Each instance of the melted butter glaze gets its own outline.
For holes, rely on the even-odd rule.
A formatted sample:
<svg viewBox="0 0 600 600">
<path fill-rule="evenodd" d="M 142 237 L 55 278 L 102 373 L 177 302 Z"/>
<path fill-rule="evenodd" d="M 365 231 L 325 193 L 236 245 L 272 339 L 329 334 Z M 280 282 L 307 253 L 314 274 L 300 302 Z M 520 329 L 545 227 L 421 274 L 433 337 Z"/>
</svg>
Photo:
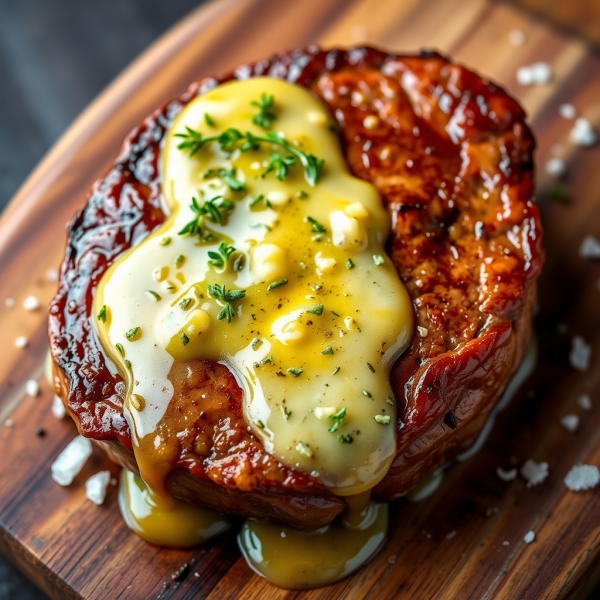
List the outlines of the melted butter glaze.
<svg viewBox="0 0 600 600">
<path fill-rule="evenodd" d="M 144 540 L 155 545 L 174 548 L 191 548 L 206 542 L 212 538 L 225 532 L 231 524 L 227 517 L 214 511 L 153 493 L 138 475 L 123 468 L 120 476 L 119 489 L 119 506 L 124 520 L 128 527 Z"/>
<path fill-rule="evenodd" d="M 309 474 L 338 495 L 356 494 L 371 488 L 384 477 L 395 452 L 395 410 L 388 372 L 395 357 L 407 347 L 412 333 L 412 306 L 392 264 L 385 257 L 382 244 L 389 234 L 389 222 L 375 188 L 349 175 L 328 115 L 320 103 L 301 87 L 263 77 L 224 85 L 197 98 L 179 116 L 165 138 L 162 161 L 166 204 L 172 214 L 165 224 L 108 270 L 96 292 L 94 313 L 106 306 L 106 321 L 96 320 L 99 338 L 107 354 L 128 380 L 126 414 L 135 431 L 134 452 L 144 480 L 156 491 L 162 490 L 182 430 L 171 426 L 179 421 L 163 420 L 174 393 L 169 375 L 174 363 L 197 359 L 222 360 L 231 368 L 244 391 L 244 413 L 256 437 L 282 463 Z M 318 182 L 308 187 L 300 167 L 289 171 L 283 180 L 261 175 L 270 148 L 230 153 L 208 146 L 191 156 L 177 147 L 187 127 L 209 137 L 216 127 L 205 123 L 205 113 L 224 130 L 249 128 L 259 137 L 262 129 L 250 123 L 255 110 L 251 103 L 266 93 L 275 95 L 276 125 L 294 145 L 325 160 Z M 201 221 L 202 235 L 179 235 L 193 214 L 187 206 L 194 195 L 202 202 L 217 196 L 232 202 L 222 224 L 206 218 Z M 224 305 L 212 296 L 209 285 L 217 283 L 247 292 L 230 321 L 216 318 Z M 210 265 L 210 255 L 223 240 L 236 246 L 232 259 L 219 266 Z M 247 189 L 231 191 L 220 177 L 209 175 L 219 169 L 233 169 Z M 271 291 L 269 285 L 285 277 L 286 284 Z M 270 203 L 257 206 L 252 202 L 260 194 Z M 123 335 L 135 325 L 140 327 L 131 339 Z M 234 257 L 244 259 L 240 270 L 233 269 Z M 330 416 L 344 412 L 335 426 Z M 316 235 L 310 219 L 320 224 Z"/>
<path fill-rule="evenodd" d="M 122 441 L 122 462 L 132 460 L 129 428 L 122 414 L 125 385 L 117 372 L 111 371 L 89 328 L 93 290 L 109 265 L 165 219 L 160 204 L 161 180 L 157 165 L 160 140 L 182 107 L 194 96 L 228 80 L 266 75 L 300 83 L 318 95 L 337 120 L 351 172 L 376 184 L 392 220 L 391 256 L 414 303 L 417 325 L 426 329 L 428 335 L 415 337 L 410 348 L 393 370 L 393 386 L 399 399 L 397 458 L 388 475 L 375 490 L 376 497 L 388 498 L 407 492 L 427 473 L 453 456 L 484 422 L 486 414 L 498 398 L 514 362 L 518 362 L 525 348 L 535 280 L 543 263 L 542 236 L 537 209 L 532 201 L 533 139 L 523 121 L 524 111 L 497 86 L 431 52 L 418 56 L 395 56 L 370 48 L 322 51 L 315 46 L 244 66 L 219 79 L 207 78 L 192 86 L 189 92 L 156 112 L 127 138 L 122 152 L 106 177 L 95 185 L 86 205 L 72 222 L 57 295 L 51 307 L 50 332 L 54 360 L 61 383 L 58 393 L 65 398 L 82 432 L 91 438 Z M 243 497 L 251 491 L 261 514 L 286 521 L 291 512 L 279 510 L 293 496 L 295 504 L 304 506 L 295 523 L 324 514 L 325 499 L 332 519 L 336 499 L 325 496 L 312 479 L 275 461 L 243 426 L 240 390 L 224 366 L 204 363 L 180 380 L 205 382 L 223 407 L 195 419 L 181 442 L 172 467 L 184 466 L 191 474 L 187 486 L 176 489 L 180 497 L 206 502 L 215 495 L 228 501 L 228 511 L 246 514 L 250 505 Z M 175 391 L 172 411 L 198 410 L 198 400 L 185 387 Z M 379 116 L 378 126 L 369 130 L 363 125 L 365 115 Z M 194 481 L 201 482 L 206 492 L 194 487 Z M 451 411 L 455 419 L 443 421 Z"/>
<path fill-rule="evenodd" d="M 304 589 L 325 586 L 340 580 L 360 568 L 377 554 L 385 540 L 388 524 L 388 505 L 370 502 L 365 506 L 346 513 L 330 524 L 313 531 L 300 531 L 284 526 L 256 521 L 246 521 L 238 534 L 238 544 L 244 557 L 253 570 L 277 586 L 288 589 Z"/>
</svg>

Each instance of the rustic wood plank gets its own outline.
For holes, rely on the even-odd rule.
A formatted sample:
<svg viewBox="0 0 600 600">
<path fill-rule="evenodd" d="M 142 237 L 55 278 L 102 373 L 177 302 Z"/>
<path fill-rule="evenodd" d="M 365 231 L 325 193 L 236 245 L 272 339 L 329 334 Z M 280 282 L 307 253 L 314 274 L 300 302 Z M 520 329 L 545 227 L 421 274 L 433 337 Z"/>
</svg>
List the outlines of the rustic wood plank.
<svg viewBox="0 0 600 600">
<path fill-rule="evenodd" d="M 597 308 L 600 264 L 579 259 L 578 247 L 585 234 L 600 236 L 600 149 L 577 149 L 568 142 L 569 123 L 557 115 L 558 104 L 570 100 L 594 122 L 599 123 L 600 59 L 586 44 L 540 22 L 511 5 L 475 0 L 436 0 L 371 3 L 367 0 L 311 0 L 283 3 L 272 0 L 221 0 L 193 13 L 131 66 L 80 118 L 27 181 L 0 222 L 0 267 L 5 293 L 20 302 L 31 292 L 47 303 L 54 290 L 43 273 L 58 262 L 63 250 L 62 224 L 81 205 L 90 184 L 108 166 L 126 132 L 163 101 L 181 92 L 191 80 L 285 48 L 315 41 L 350 44 L 362 39 L 402 51 L 434 46 L 506 85 L 527 107 L 538 137 L 540 166 L 551 156 L 550 147 L 560 141 L 570 170 L 568 184 L 573 200 L 569 207 L 551 202 L 547 191 L 554 182 L 540 170 L 539 185 L 549 259 L 540 283 L 540 312 L 536 320 L 541 352 L 537 369 L 508 408 L 500 414 L 490 438 L 476 456 L 448 470 L 437 493 L 422 503 L 395 502 L 389 539 L 378 557 L 354 576 L 334 586 L 302 593 L 279 590 L 253 574 L 237 552 L 234 532 L 194 552 L 155 549 L 129 533 L 119 517 L 114 487 L 103 507 L 94 507 L 84 497 L 85 478 L 103 468 L 116 469 L 98 451 L 70 489 L 58 488 L 49 477 L 49 464 L 74 434 L 73 426 L 50 416 L 48 389 L 37 399 L 24 397 L 24 382 L 33 375 L 41 379 L 45 342 L 44 313 L 26 313 L 19 308 L 0 310 L 0 325 L 5 337 L 0 365 L 0 420 L 13 419 L 13 428 L 0 427 L 0 452 L 6 463 L 0 473 L 0 546 L 54 598 L 94 599 L 125 598 L 304 598 L 308 599 L 367 598 L 584 598 L 600 575 L 600 492 L 573 494 L 562 485 L 562 478 L 574 463 L 600 464 L 600 312 Z M 494 470 L 521 464 L 528 458 L 550 463 L 550 477 L 541 485 L 528 490 L 522 480 L 504 484 Z M 544 59 L 553 64 L 554 80 L 548 85 L 523 89 L 514 78 L 517 66 Z M 573 334 L 581 334 L 594 345 L 592 367 L 584 375 L 569 368 L 567 356 Z M 558 418 L 569 412 L 582 414 L 582 423 L 576 435 L 563 430 Z M 176 584 L 169 577 L 182 563 L 194 561 L 188 578 Z M 509 45 L 508 33 L 513 29 L 525 30 L 528 42 L 522 48 Z M 577 395 L 590 393 L 595 409 L 585 414 L 576 405 Z M 27 351 L 15 351 L 11 343 L 18 334 L 31 338 Z M 526 546 L 522 536 L 533 528 L 537 541 Z M 36 244 L 29 243 L 26 231 L 37 230 Z M 46 431 L 44 438 L 35 435 L 39 426 Z"/>
</svg>

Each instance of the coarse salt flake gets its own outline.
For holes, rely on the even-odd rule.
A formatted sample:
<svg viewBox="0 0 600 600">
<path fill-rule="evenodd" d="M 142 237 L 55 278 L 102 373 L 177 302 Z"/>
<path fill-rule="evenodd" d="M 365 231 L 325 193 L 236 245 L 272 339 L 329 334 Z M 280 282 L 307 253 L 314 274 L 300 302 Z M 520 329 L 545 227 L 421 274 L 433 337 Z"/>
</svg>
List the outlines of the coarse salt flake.
<svg viewBox="0 0 600 600">
<path fill-rule="evenodd" d="M 417 326 L 417 330 L 419 337 L 425 338 L 428 334 L 428 329 L 424 327 L 420 326 Z"/>
<path fill-rule="evenodd" d="M 567 431 L 572 432 L 576 431 L 579 425 L 580 420 L 578 415 L 574 414 L 570 414 L 563 416 L 560 420 L 560 422 Z"/>
<path fill-rule="evenodd" d="M 15 346 L 19 348 L 25 348 L 28 344 L 28 339 L 24 336 L 20 336 L 15 339 Z"/>
<path fill-rule="evenodd" d="M 562 177 L 566 174 L 567 170 L 565 161 L 560 158 L 552 158 L 546 162 L 545 166 L 547 173 L 555 177 Z"/>
<path fill-rule="evenodd" d="M 580 247 L 579 252 L 581 258 L 600 258 L 600 241 L 592 235 L 587 235 L 583 240 Z"/>
<path fill-rule="evenodd" d="M 58 419 L 63 419 L 66 414 L 66 409 L 60 397 L 55 395 L 53 399 L 52 408 L 52 414 Z"/>
<path fill-rule="evenodd" d="M 38 381 L 34 380 L 35 379 L 31 379 L 26 382 L 25 389 L 25 391 L 28 396 L 35 397 L 39 394 L 40 388 Z"/>
<path fill-rule="evenodd" d="M 68 486 L 80 472 L 92 453 L 92 445 L 90 440 L 81 436 L 76 436 L 59 455 L 52 465 L 51 470 L 52 477 L 56 483 L 62 486 Z"/>
<path fill-rule="evenodd" d="M 495 470 L 498 476 L 502 481 L 508 482 L 512 481 L 516 478 L 517 474 L 517 469 L 515 468 L 506 471 L 499 467 Z"/>
<path fill-rule="evenodd" d="M 522 477 L 527 480 L 527 487 L 529 488 L 543 482 L 548 477 L 548 463 L 544 462 L 538 463 L 532 460 L 527 460 L 521 468 L 520 472 Z"/>
<path fill-rule="evenodd" d="M 524 542 L 528 544 L 534 541 L 535 537 L 535 536 L 534 532 L 530 530 L 530 531 L 525 534 L 524 538 Z"/>
<path fill-rule="evenodd" d="M 39 310 L 40 306 L 39 300 L 34 296 L 32 295 L 27 297 L 24 301 L 23 306 L 26 310 L 31 311 Z"/>
<path fill-rule="evenodd" d="M 86 489 L 86 497 L 92 502 L 97 505 L 102 505 L 105 499 L 107 487 L 111 479 L 111 474 L 109 470 L 99 472 L 92 476 L 87 480 L 85 485 Z"/>
<path fill-rule="evenodd" d="M 573 368 L 581 371 L 585 371 L 589 368 L 591 357 L 591 346 L 580 336 L 574 336 L 572 340 L 572 347 L 569 356 L 570 363 Z"/>
<path fill-rule="evenodd" d="M 560 105 L 558 111 L 560 116 L 565 119 L 574 119 L 577 115 L 577 111 L 574 105 L 569 103 L 565 103 Z"/>
<path fill-rule="evenodd" d="M 581 394 L 577 399 L 577 403 L 580 408 L 587 411 L 592 410 L 592 402 L 590 396 L 587 394 Z"/>
<path fill-rule="evenodd" d="M 592 489 L 600 483 L 600 471 L 596 465 L 574 465 L 564 479 L 564 483 L 567 488 L 572 491 L 584 491 Z"/>
<path fill-rule="evenodd" d="M 574 126 L 570 133 L 570 138 L 573 143 L 579 146 L 586 147 L 593 146 L 597 141 L 597 135 L 588 119 L 581 117 L 576 119 Z"/>
<path fill-rule="evenodd" d="M 516 76 L 518 83 L 525 86 L 536 84 L 546 84 L 551 80 L 552 76 L 551 68 L 549 64 L 544 62 L 538 62 L 527 66 L 520 67 L 517 71 Z"/>
</svg>

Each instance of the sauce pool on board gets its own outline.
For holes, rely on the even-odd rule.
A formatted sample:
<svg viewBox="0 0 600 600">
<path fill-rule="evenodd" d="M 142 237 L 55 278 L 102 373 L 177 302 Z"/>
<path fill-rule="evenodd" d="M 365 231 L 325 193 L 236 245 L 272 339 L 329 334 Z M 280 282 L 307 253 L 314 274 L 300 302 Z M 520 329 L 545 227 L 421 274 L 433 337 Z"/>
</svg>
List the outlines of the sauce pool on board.
<svg viewBox="0 0 600 600">
<path fill-rule="evenodd" d="M 309 474 L 336 495 L 352 497 L 366 494 L 385 476 L 395 453 L 396 409 L 389 377 L 391 365 L 409 344 L 413 329 L 412 303 L 383 247 L 389 235 L 389 220 L 375 186 L 350 175 L 328 112 L 305 88 L 279 80 L 257 78 L 226 83 L 192 100 L 177 117 L 164 140 L 161 153 L 164 208 L 168 216 L 164 224 L 113 264 L 101 281 L 94 299 L 96 333 L 104 349 L 128 385 L 124 411 L 132 430 L 133 448 L 143 481 L 156 497 L 168 497 L 165 480 L 177 451 L 177 434 L 163 420 L 174 393 L 173 370 L 198 358 L 226 363 L 242 389 L 245 419 L 267 450 L 286 466 Z M 339 542 L 353 528 L 341 521 L 321 531 L 323 539 Z M 240 539 L 259 536 L 273 526 L 247 524 Z M 378 528 L 383 522 L 382 509 L 371 503 L 360 510 L 377 517 Z"/>
</svg>

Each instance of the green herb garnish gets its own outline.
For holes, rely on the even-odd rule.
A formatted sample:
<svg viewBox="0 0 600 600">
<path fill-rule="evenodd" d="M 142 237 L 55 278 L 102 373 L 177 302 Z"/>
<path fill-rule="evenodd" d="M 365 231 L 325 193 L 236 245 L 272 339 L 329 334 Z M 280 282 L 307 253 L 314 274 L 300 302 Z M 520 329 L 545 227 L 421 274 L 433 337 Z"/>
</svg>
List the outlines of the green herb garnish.
<svg viewBox="0 0 600 600">
<path fill-rule="evenodd" d="M 315 233 L 326 233 L 326 228 L 320 223 L 315 219 L 313 217 L 307 216 L 306 221 L 312 224 L 311 231 Z"/>
<path fill-rule="evenodd" d="M 341 421 L 345 418 L 346 414 L 346 409 L 345 407 L 337 412 L 328 417 L 335 422 L 333 424 L 328 430 L 331 434 L 338 430 Z"/>
<path fill-rule="evenodd" d="M 170 244 L 171 242 L 171 237 L 165 237 L 161 239 L 160 244 L 162 246 L 166 246 Z"/>
<path fill-rule="evenodd" d="M 215 127 L 215 123 L 208 113 L 204 113 L 204 120 L 207 125 L 211 127 Z"/>
<path fill-rule="evenodd" d="M 367 390 L 363 390 L 363 395 L 369 398 L 372 398 L 372 394 L 368 391 Z"/>
<path fill-rule="evenodd" d="M 338 436 L 338 440 L 342 443 L 345 443 L 349 444 L 353 442 L 353 438 L 351 434 L 342 434 Z"/>
<path fill-rule="evenodd" d="M 313 456 L 313 452 L 307 444 L 303 442 L 299 442 L 296 446 L 296 451 L 297 449 L 298 453 L 306 457 L 310 458 Z"/>
<path fill-rule="evenodd" d="M 374 263 L 376 266 L 380 266 L 384 264 L 385 260 L 383 256 L 381 255 L 373 255 L 373 259 Z"/>
<path fill-rule="evenodd" d="M 100 310 L 97 316 L 97 320 L 101 321 L 106 324 L 107 314 L 107 309 L 106 305 L 103 305 Z"/>
<path fill-rule="evenodd" d="M 340 313 L 339 315 L 336 311 L 333 310 L 328 311 L 333 315 L 337 317 L 340 317 Z"/>
<path fill-rule="evenodd" d="M 125 333 L 125 337 L 126 337 L 128 341 L 135 341 L 135 339 L 139 338 L 139 335 L 138 335 L 141 331 L 141 327 L 134 327 Z"/>
<path fill-rule="evenodd" d="M 288 168 L 296 165 L 296 160 L 293 155 L 283 156 L 274 151 L 269 154 L 270 162 L 266 170 L 260 175 L 264 179 L 270 172 L 275 171 L 276 173 L 276 177 L 280 180 L 284 180 L 287 175 Z"/>
<path fill-rule="evenodd" d="M 292 413 L 291 409 L 290 411 L 286 406 L 281 407 L 283 408 L 284 418 L 288 421 Z"/>
<path fill-rule="evenodd" d="M 131 369 L 132 365 L 132 364 L 129 360 L 125 359 L 124 363 L 126 367 L 126 368 Z"/>
<path fill-rule="evenodd" d="M 309 309 L 306 309 L 306 312 L 309 313 L 317 315 L 322 315 L 324 307 L 324 305 L 320 304 L 316 305 Z"/>
<path fill-rule="evenodd" d="M 270 355 L 266 357 L 265 356 L 262 360 L 261 358 L 260 364 L 265 365 L 273 362 L 273 357 L 274 356 Z"/>
<path fill-rule="evenodd" d="M 260 100 L 251 102 L 251 105 L 257 107 L 259 111 L 252 119 L 252 123 L 258 125 L 264 129 L 269 129 L 271 122 L 276 119 L 276 116 L 272 110 L 274 103 L 274 96 L 263 93 Z"/>
<path fill-rule="evenodd" d="M 220 320 L 226 319 L 229 324 L 235 313 L 231 302 L 238 301 L 244 298 L 247 290 L 231 290 L 227 291 L 225 285 L 222 286 L 218 284 L 210 285 L 210 283 L 207 287 L 209 293 L 216 299 L 225 303 L 217 318 Z"/>
<path fill-rule="evenodd" d="M 302 368 L 289 368 L 288 367 L 287 372 L 295 376 L 296 377 L 297 377 L 304 372 Z"/>
<path fill-rule="evenodd" d="M 276 288 L 287 284 L 289 280 L 285 279 L 283 279 L 272 283 L 268 286 L 267 291 L 270 291 Z"/>
<path fill-rule="evenodd" d="M 390 405 L 394 405 L 394 403 L 393 399 L 389 396 L 387 397 L 386 398 L 386 403 Z"/>
<path fill-rule="evenodd" d="M 231 190 L 236 191 L 242 191 L 246 189 L 246 187 L 244 183 L 235 178 L 235 168 L 228 169 L 220 168 L 216 168 L 214 169 L 210 169 L 204 173 L 203 177 L 207 179 L 215 177 L 221 177 L 225 183 Z"/>
<path fill-rule="evenodd" d="M 320 352 L 321 355 L 330 355 L 334 354 L 334 352 L 331 346 L 329 346 Z"/>
<path fill-rule="evenodd" d="M 186 332 L 181 332 L 180 337 L 181 342 L 183 346 L 185 346 L 189 343 L 190 339 L 185 333 Z"/>
<path fill-rule="evenodd" d="M 381 415 L 377 414 L 379 415 L 375 415 L 374 419 L 377 423 L 382 424 L 389 424 L 391 419 L 392 418 L 388 415 Z"/>
<path fill-rule="evenodd" d="M 157 302 L 161 300 L 161 296 L 157 293 L 151 290 L 146 290 L 146 294 L 147 294 L 150 296 Z"/>
<path fill-rule="evenodd" d="M 262 194 L 260 194 L 250 201 L 249 206 L 252 207 L 256 205 L 259 202 L 264 199 L 264 195 Z"/>
<path fill-rule="evenodd" d="M 179 268 L 185 263 L 186 258 L 184 255 L 180 255 L 176 257 L 175 262 L 176 267 Z"/>
<path fill-rule="evenodd" d="M 117 349 L 121 355 L 122 356 L 124 356 L 125 353 L 124 348 L 121 343 L 118 343 L 115 345 Z"/>
<path fill-rule="evenodd" d="M 355 265 L 354 265 L 353 261 L 349 258 L 346 261 L 346 266 L 348 270 L 353 269 Z"/>
<path fill-rule="evenodd" d="M 340 368 L 339 366 L 335 368 L 333 372 L 333 375 L 335 375 L 341 370 L 341 366 Z"/>
<path fill-rule="evenodd" d="M 183 310 L 187 310 L 189 308 L 193 301 L 192 298 L 185 298 L 179 303 L 179 307 Z"/>
<path fill-rule="evenodd" d="M 232 246 L 228 246 L 225 242 L 221 242 L 218 247 L 218 252 L 212 251 L 208 251 L 208 256 L 210 257 L 209 264 L 220 268 L 227 264 L 228 260 L 231 255 L 236 249 Z"/>
</svg>

